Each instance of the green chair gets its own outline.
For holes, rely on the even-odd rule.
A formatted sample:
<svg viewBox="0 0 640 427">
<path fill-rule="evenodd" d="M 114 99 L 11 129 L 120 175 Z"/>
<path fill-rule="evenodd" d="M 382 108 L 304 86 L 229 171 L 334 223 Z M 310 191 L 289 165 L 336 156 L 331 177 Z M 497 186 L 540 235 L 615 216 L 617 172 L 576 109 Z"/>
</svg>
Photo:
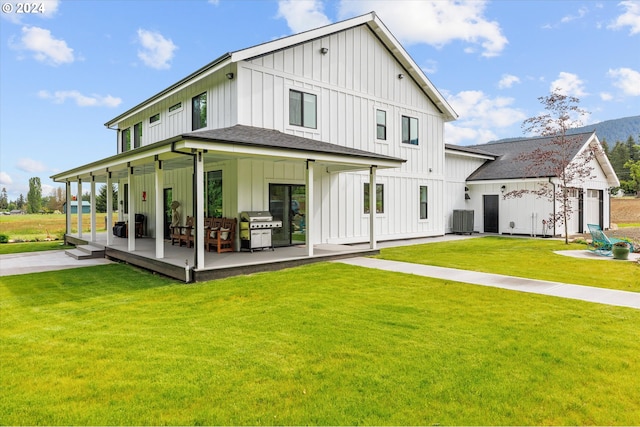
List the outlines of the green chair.
<svg viewBox="0 0 640 427">
<path fill-rule="evenodd" d="M 634 246 L 630 241 L 606 236 L 599 225 L 593 224 L 587 224 L 593 241 L 588 245 L 588 250 L 603 256 L 612 256 L 612 248 L 614 243 L 619 242 L 626 242 L 630 247 L 630 251 L 634 253 Z"/>
</svg>

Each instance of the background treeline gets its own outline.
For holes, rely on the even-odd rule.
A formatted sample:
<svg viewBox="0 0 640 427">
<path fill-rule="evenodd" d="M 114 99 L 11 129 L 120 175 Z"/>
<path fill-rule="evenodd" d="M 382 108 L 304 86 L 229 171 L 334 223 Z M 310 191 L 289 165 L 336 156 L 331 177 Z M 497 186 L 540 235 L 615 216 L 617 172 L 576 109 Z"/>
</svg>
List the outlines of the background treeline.
<svg viewBox="0 0 640 427">
<path fill-rule="evenodd" d="M 616 174 L 620 182 L 620 189 L 627 195 L 640 195 L 640 133 L 636 141 L 631 135 L 624 141 L 616 141 L 614 145 L 603 139 L 601 142 Z"/>
<path fill-rule="evenodd" d="M 59 213 L 63 212 L 63 207 L 66 201 L 66 192 L 64 188 L 58 186 L 49 196 L 43 196 L 40 179 L 36 177 L 29 179 L 29 191 L 26 198 L 21 194 L 16 200 L 12 201 L 8 200 L 7 191 L 4 187 L 0 192 L 0 211 L 11 211 L 18 210 L 27 213 Z M 99 187 L 96 197 L 96 211 L 102 213 L 107 212 L 107 186 L 103 185 Z M 118 200 L 118 194 L 116 185 L 112 185 L 112 211 L 117 210 Z M 82 201 L 90 201 L 90 192 L 85 192 L 82 196 Z M 76 201 L 75 195 L 71 200 Z"/>
</svg>

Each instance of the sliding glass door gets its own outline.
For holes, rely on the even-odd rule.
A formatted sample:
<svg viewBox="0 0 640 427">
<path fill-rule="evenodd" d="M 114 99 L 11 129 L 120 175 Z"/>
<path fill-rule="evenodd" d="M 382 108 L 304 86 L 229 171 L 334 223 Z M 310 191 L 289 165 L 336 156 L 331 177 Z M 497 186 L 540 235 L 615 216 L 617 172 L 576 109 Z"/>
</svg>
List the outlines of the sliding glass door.
<svg viewBox="0 0 640 427">
<path fill-rule="evenodd" d="M 273 230 L 273 245 L 277 247 L 280 246 L 288 246 L 296 244 L 304 244 L 306 237 L 306 210 L 305 185 L 283 184 L 270 184 L 269 189 L 269 210 L 274 219 L 282 221 L 284 227 Z"/>
</svg>

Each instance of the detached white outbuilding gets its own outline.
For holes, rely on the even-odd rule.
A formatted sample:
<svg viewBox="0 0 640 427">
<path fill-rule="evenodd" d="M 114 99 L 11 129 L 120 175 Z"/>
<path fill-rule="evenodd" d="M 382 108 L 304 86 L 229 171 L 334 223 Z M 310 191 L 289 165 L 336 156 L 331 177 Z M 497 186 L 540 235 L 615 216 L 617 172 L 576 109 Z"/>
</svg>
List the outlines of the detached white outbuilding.
<svg viewBox="0 0 640 427">
<path fill-rule="evenodd" d="M 448 232 L 453 231 L 453 209 L 470 210 L 474 212 L 474 232 L 532 235 L 564 235 L 564 227 L 559 223 L 555 223 L 550 219 L 561 210 L 561 204 L 557 197 L 540 197 L 532 193 L 543 187 L 556 188 L 561 185 L 559 177 L 543 165 L 533 169 L 534 151 L 549 149 L 552 145 L 552 138 L 532 138 L 485 144 L 468 147 L 447 145 L 446 162 L 448 193 L 455 199 L 449 203 L 450 211 Z M 586 168 L 590 170 L 589 178 L 570 183 L 567 189 L 573 213 L 568 222 L 568 234 L 587 232 L 587 224 L 598 224 L 604 229 L 610 228 L 610 188 L 619 186 L 619 181 L 595 133 L 572 134 L 568 157 L 573 162 L 577 162 L 586 150 L 594 154 Z M 513 192 L 525 190 L 520 197 L 509 197 Z"/>
</svg>

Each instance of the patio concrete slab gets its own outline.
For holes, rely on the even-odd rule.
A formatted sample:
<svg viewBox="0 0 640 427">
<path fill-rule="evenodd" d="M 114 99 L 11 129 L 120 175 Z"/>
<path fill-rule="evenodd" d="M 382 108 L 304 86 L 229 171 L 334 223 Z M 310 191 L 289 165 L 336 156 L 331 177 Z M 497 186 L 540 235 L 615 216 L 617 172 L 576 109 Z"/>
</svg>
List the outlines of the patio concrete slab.
<svg viewBox="0 0 640 427">
<path fill-rule="evenodd" d="M 583 259 L 601 260 L 608 261 L 625 262 L 625 260 L 614 260 L 612 256 L 603 256 L 587 250 L 568 250 L 564 251 L 555 251 L 554 253 L 565 256 L 573 257 Z M 640 261 L 640 253 L 630 253 L 627 261 L 636 262 Z"/>
<path fill-rule="evenodd" d="M 0 255 L 0 276 L 4 276 L 58 270 L 108 264 L 113 262 L 107 259 L 101 258 L 78 260 L 68 255 L 63 251 L 53 250 L 51 251 L 11 254 Z"/>
<path fill-rule="evenodd" d="M 362 257 L 356 257 L 347 259 L 334 261 L 351 265 L 416 275 L 504 289 L 580 300 L 603 304 L 640 309 L 640 293 L 615 290 L 555 282 L 530 279 L 494 274 L 448 268 Z"/>
</svg>

